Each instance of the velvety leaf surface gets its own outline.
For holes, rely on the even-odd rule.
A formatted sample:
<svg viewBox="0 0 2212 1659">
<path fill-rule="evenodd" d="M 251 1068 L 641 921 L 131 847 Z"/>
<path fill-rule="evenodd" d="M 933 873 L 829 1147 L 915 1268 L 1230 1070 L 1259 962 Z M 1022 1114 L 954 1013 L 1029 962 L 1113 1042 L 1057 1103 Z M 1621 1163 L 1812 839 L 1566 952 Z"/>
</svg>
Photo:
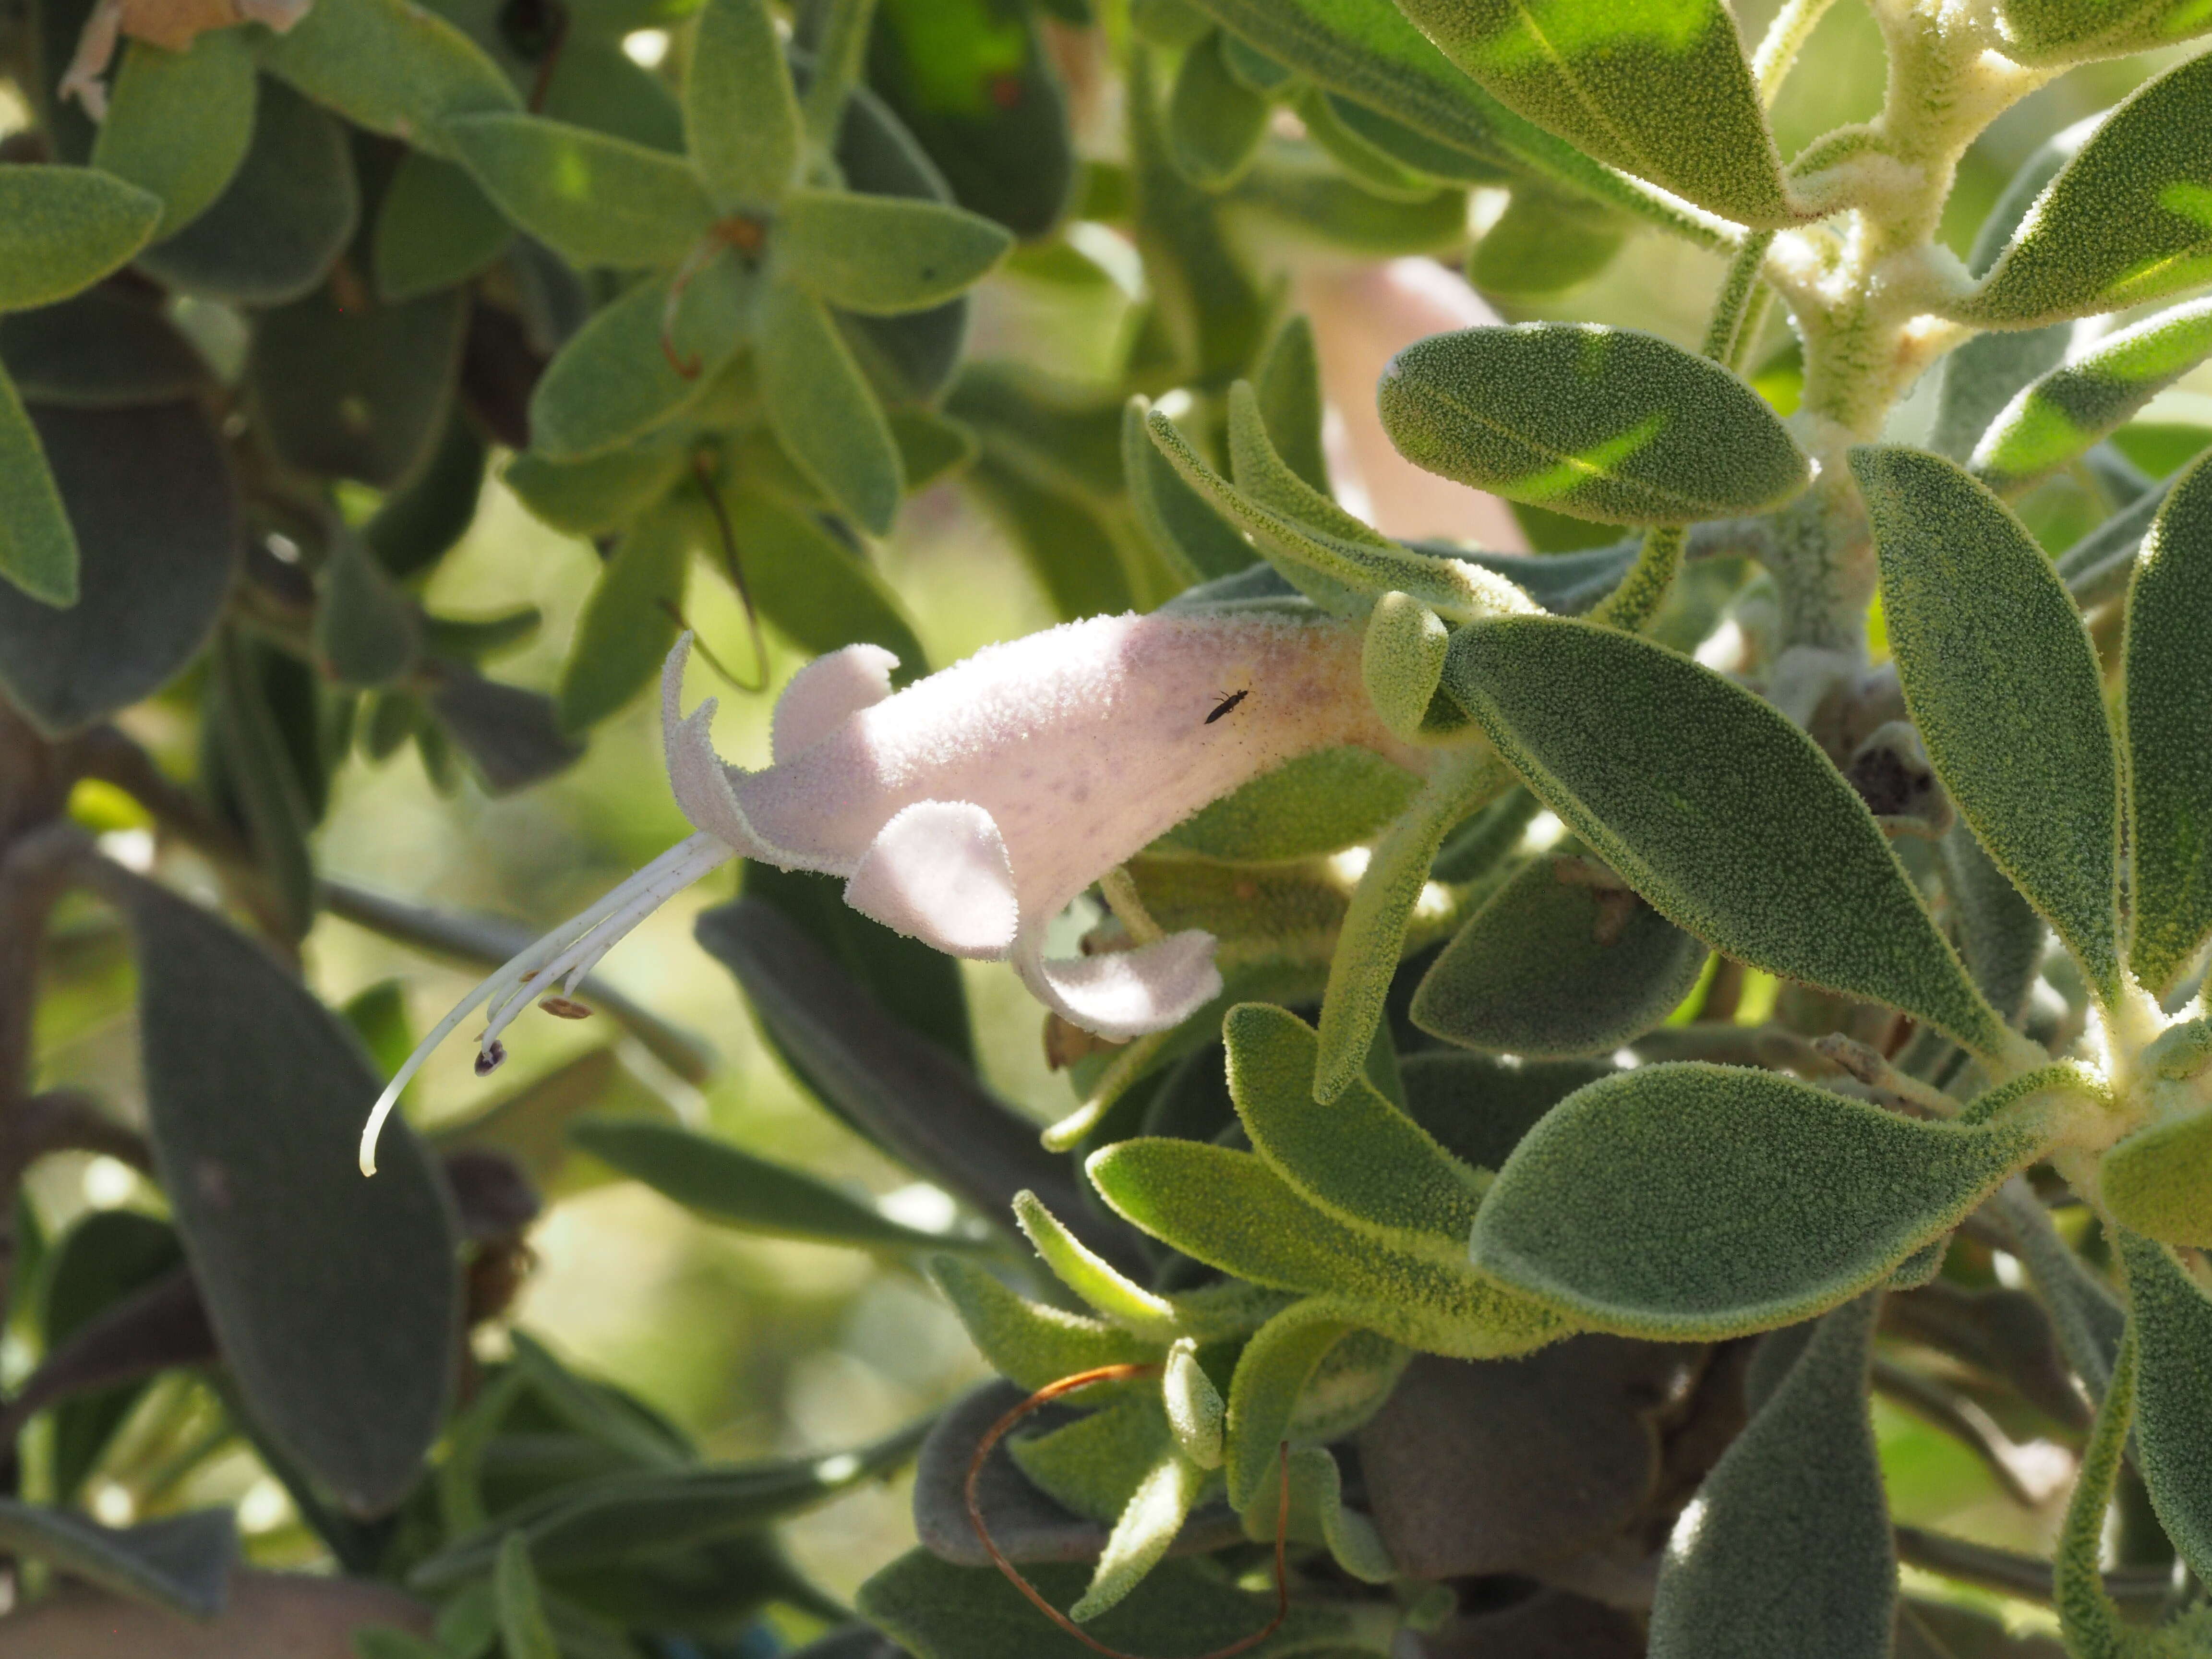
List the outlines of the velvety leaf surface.
<svg viewBox="0 0 2212 1659">
<path fill-rule="evenodd" d="M 684 88 L 684 125 L 692 160 L 716 205 L 726 210 L 761 207 L 775 202 L 793 181 L 801 150 L 799 112 L 770 11 L 762 0 L 709 0 L 699 14 Z"/>
<path fill-rule="evenodd" d="M 1486 295 L 1537 296 L 1559 293 L 1597 275 L 1610 264 L 1627 238 L 1628 222 L 1617 214 L 1574 197 L 1543 191 L 1539 185 L 1517 184 L 1504 213 L 1491 225 L 1468 258 L 1468 280 Z"/>
<path fill-rule="evenodd" d="M 556 714 L 564 731 L 580 732 L 620 708 L 652 681 L 676 639 L 692 549 L 684 516 L 662 511 L 648 513 L 627 532 L 605 563 L 586 600 L 556 692 Z"/>
<path fill-rule="evenodd" d="M 1395 444 L 1409 460 L 1451 479 L 1577 517 L 1638 525 L 1674 525 L 1774 507 L 1802 489 L 1809 474 L 1805 458 L 1765 402 L 1727 370 L 1647 333 L 1593 325 L 1542 324 L 1464 330 L 1431 337 L 1401 351 L 1386 371 L 1378 393 L 1380 413 Z"/>
<path fill-rule="evenodd" d="M 147 242 L 161 217 L 161 202 L 149 192 L 106 173 L 83 167 L 25 163 L 0 167 L 0 311 L 24 310 L 63 301 L 115 270 Z"/>
<path fill-rule="evenodd" d="M 252 942 L 197 907 L 141 881 L 131 884 L 129 903 L 138 952 L 143 1056 L 155 1161 L 229 1369 L 272 1437 L 328 1483 L 348 1509 L 368 1515 L 391 1508 L 413 1484 L 443 1419 L 459 1335 L 459 1301 L 450 1203 L 423 1146 L 401 1125 L 387 1130 L 380 1176 L 364 1182 L 350 1156 L 377 1085 L 347 1029 Z"/>
<path fill-rule="evenodd" d="M 377 293 L 389 304 L 419 297 L 477 276 L 495 260 L 512 240 L 514 229 L 462 166 L 412 151 L 402 159 L 385 191 L 378 213 L 374 232 L 374 264 Z"/>
<path fill-rule="evenodd" d="M 1968 1129 L 1906 1118 L 1771 1073 L 1699 1063 L 1647 1066 L 1589 1085 L 1563 1103 L 1522 1139 L 1486 1195 L 1473 1235 L 1475 1265 L 1590 1327 L 1651 1338 L 1719 1338 L 1792 1322 L 1880 1283 L 1928 1239 L 1948 1229 L 2039 1149 L 2033 1131 L 2007 1125 Z"/>
<path fill-rule="evenodd" d="M 441 430 L 462 346 L 468 301 L 457 290 L 394 304 L 347 304 L 328 286 L 293 304 L 258 316 L 246 375 L 278 456 L 304 471 L 389 488 L 413 473 Z"/>
<path fill-rule="evenodd" d="M 365 687 L 389 684 L 412 666 L 422 646 L 422 629 L 415 609 L 360 537 L 348 533 L 335 538 L 324 574 L 322 599 L 316 615 L 315 644 L 330 671 L 341 685 Z"/>
<path fill-rule="evenodd" d="M 2211 27 L 2212 18 L 2189 0 L 2120 0 L 2120 3 L 2087 7 L 2061 0 L 2004 0 L 1998 11 L 2008 37 L 2008 53 L 2021 62 L 2038 64 L 2075 62 L 2169 46 Z"/>
<path fill-rule="evenodd" d="M 449 159 L 453 153 L 444 124 L 449 117 L 519 108 L 521 101 L 504 71 L 453 23 L 409 0 L 319 0 L 298 24 L 264 43 L 262 66 L 357 125 L 404 140 L 415 147 Z"/>
<path fill-rule="evenodd" d="M 1889 1659 L 1896 1590 L 1896 1570 L 1885 1490 L 1865 1392 L 1869 1356 L 1881 1299 L 1870 1295 L 1827 1315 L 1780 1382 L 1707 1477 L 1675 1529 L 1660 1573 L 1651 1620 L 1650 1651 L 1655 1659 L 1759 1659 L 1784 1652 L 1808 1659 Z"/>
<path fill-rule="evenodd" d="M 1225 61 L 1216 33 L 1186 52 L 1170 96 L 1166 120 L 1168 147 L 1176 167 L 1201 188 L 1220 191 L 1234 182 L 1255 155 L 1273 107 L 1268 100 L 1238 81 Z"/>
<path fill-rule="evenodd" d="M 574 126 L 523 114 L 490 113 L 454 118 L 444 127 L 457 158 L 494 203 L 517 225 L 580 267 L 677 266 L 700 243 L 714 220 L 714 204 L 694 172 L 684 161 L 644 146 Z"/>
<path fill-rule="evenodd" d="M 757 1157 L 731 1143 L 668 1124 L 643 1121 L 586 1119 L 570 1127 L 572 1143 L 689 1209 L 745 1231 L 859 1248 L 899 1251 L 973 1248 L 977 1241 L 961 1235 L 926 1231 L 891 1220 L 877 1207 L 800 1171 Z"/>
<path fill-rule="evenodd" d="M 1693 988 L 1708 956 L 1704 945 L 1634 896 L 1567 880 L 1557 859 L 1539 856 L 1501 889 L 1457 934 L 1425 975 L 1410 1006 L 1413 1020 L 1425 1031 L 1468 1047 L 1546 1058 L 1608 1053 L 1662 1023 Z"/>
<path fill-rule="evenodd" d="M 768 418 L 779 442 L 811 483 L 865 528 L 879 536 L 889 532 L 903 488 L 899 455 L 880 406 L 822 303 L 794 287 L 773 283 L 762 296 L 755 339 L 761 386 Z"/>
<path fill-rule="evenodd" d="M 526 1538 L 520 1532 L 508 1534 L 499 1553 L 493 1576 L 501 1651 L 507 1659 L 560 1659 L 560 1653 L 546 1615 Z"/>
<path fill-rule="evenodd" d="M 1547 805 L 1663 915 L 1717 948 L 1766 971 L 1899 1006 L 1983 1052 L 1997 1052 L 2007 1039 L 2001 1022 L 1975 991 L 1857 796 L 1808 738 L 1767 704 L 1683 656 L 1625 635 L 1567 619 L 1525 617 L 1478 623 L 1461 631 L 1447 664 L 1445 684 Z"/>
<path fill-rule="evenodd" d="M 1161 838 L 1155 847 L 1236 862 L 1275 862 L 1305 859 L 1346 847 L 1373 836 L 1406 809 L 1419 786 L 1413 775 L 1363 747 L 1346 745 L 1314 751 L 1290 761 L 1207 806 Z"/>
<path fill-rule="evenodd" d="M 913 1517 L 917 1539 L 933 1556 L 960 1567 L 988 1567 L 989 1559 L 972 1530 L 963 1490 L 975 1447 L 985 1432 L 1002 1416 L 1025 1399 L 1029 1390 L 1001 1378 L 975 1385 L 951 1403 L 934 1422 L 918 1454 L 915 1474 Z M 977 1485 L 978 1499 L 995 1543 L 1013 1561 L 1094 1561 L 1105 1540 L 1106 1528 L 1053 1500 L 1020 1472 L 1003 1439 L 986 1461 Z M 1051 1424 L 1066 1420 L 1066 1413 L 1048 1406 L 1031 1420 Z"/>
<path fill-rule="evenodd" d="M 920 199 L 800 189 L 785 201 L 776 225 L 774 246 L 780 271 L 830 306 L 864 314 L 896 314 L 927 309 L 957 295 L 985 276 L 1012 246 L 1011 238 L 994 223 L 964 210 Z"/>
<path fill-rule="evenodd" d="M 80 550 L 82 598 L 71 609 L 52 609 L 10 586 L 0 585 L 0 686 L 34 722 L 56 733 L 80 729 L 138 701 L 167 682 L 198 651 L 216 620 L 230 581 L 240 534 L 228 463 L 220 439 L 198 405 L 177 403 L 113 410 L 38 409 L 31 416 Z"/>
<path fill-rule="evenodd" d="M 2206 671 L 2205 641 L 2212 636 L 2212 461 L 2199 461 L 2176 483 L 2149 532 L 2128 595 L 2123 724 L 2128 755 L 2128 826 L 2133 885 L 2130 965 L 2154 992 L 2162 991 L 2183 968 L 2212 927 L 2212 674 Z"/>
<path fill-rule="evenodd" d="M 249 150 L 255 116 L 256 78 L 252 48 L 240 31 L 219 28 L 201 33 L 184 52 L 170 52 L 137 39 L 127 43 L 90 163 L 157 197 L 163 205 L 155 237 L 171 235 L 218 198 Z"/>
<path fill-rule="evenodd" d="M 2106 999 L 2116 995 L 2119 973 L 2116 872 L 2119 807 L 2115 753 L 2094 650 L 2063 585 L 2024 527 L 1989 490 L 1942 459 L 1904 449 L 1858 447 L 1850 460 L 1873 523 L 1886 617 L 1907 706 L 1945 788 L 1994 861 L 2054 927 Z"/>
<path fill-rule="evenodd" d="M 554 528 L 576 537 L 597 537 L 618 529 L 659 501 L 685 470 L 686 456 L 678 447 L 623 447 L 580 461 L 552 461 L 533 452 L 515 456 L 501 477 L 533 516 Z"/>
<path fill-rule="evenodd" d="M 0 618 L 6 617 L 6 606 L 24 598 L 49 607 L 74 605 L 79 597 L 79 554 L 64 504 L 48 466 L 40 436 L 10 378 L 0 368 L 0 574 L 19 592 L 0 600 Z M 0 680 L 14 681 L 2 665 Z"/>
<path fill-rule="evenodd" d="M 1583 149 L 1729 218 L 1753 226 L 1787 226 L 1797 218 L 1785 198 L 1779 164 L 1729 9 L 1719 0 L 1644 0 L 1632 6 L 1593 8 L 1577 0 L 1407 0 L 1402 9 L 1473 79 L 1504 104 Z"/>
<path fill-rule="evenodd" d="M 2212 57 L 2184 63 L 2142 87 L 2119 106 L 2040 197 L 2021 230 L 1981 287 L 1956 307 L 1959 316 L 1985 324 L 2015 328 L 2129 307 L 2196 285 L 2212 274 Z"/>
<path fill-rule="evenodd" d="M 318 286 L 353 236 L 360 211 L 359 191 L 344 127 L 329 113 L 282 82 L 263 79 L 255 105 L 251 146 L 220 196 L 182 229 L 147 248 L 137 260 L 140 268 L 172 288 L 198 297 L 258 306 L 278 305 L 297 299 Z"/>
<path fill-rule="evenodd" d="M 1584 1085 L 1614 1073 L 1611 1060 L 1506 1061 L 1464 1051 L 1433 1050 L 1406 1054 L 1399 1062 L 1407 1113 L 1449 1152 L 1476 1168 L 1494 1171 L 1500 1167 L 1523 1135 L 1555 1104 Z"/>
<path fill-rule="evenodd" d="M 1048 1623 L 995 1569 L 954 1567 L 919 1549 L 896 1560 L 864 1583 L 857 1599 L 860 1612 L 918 1659 L 1077 1659 L 1092 1650 Z M 1193 1659 L 1253 1633 L 1273 1616 L 1273 1598 L 1248 1594 L 1196 1564 L 1169 1563 L 1158 1569 L 1123 1602 L 1089 1627 L 1097 1640 L 1150 1659 Z M 1282 1631 L 1248 1652 L 1264 1659 L 1296 1655 L 1334 1655 L 1346 1637 L 1345 1615 L 1326 1608 L 1294 1607 Z M 1084 1567 L 1040 1564 L 1025 1573 L 1054 1605 L 1066 1607 L 1080 1594 L 1089 1573 Z"/>
<path fill-rule="evenodd" d="M 2048 938 L 2045 923 L 1983 848 L 1966 825 L 1955 825 L 1941 844 L 1947 891 L 1954 904 L 1959 945 L 1976 985 L 1990 1005 L 2010 1022 L 2018 1018 L 2033 985 Z"/>
<path fill-rule="evenodd" d="M 740 485 L 728 498 L 727 507 L 748 584 L 763 615 L 781 633 L 810 653 L 823 654 L 860 641 L 880 645 L 899 659 L 898 684 L 927 672 L 927 659 L 897 594 L 863 555 L 832 532 L 821 519 L 757 486 Z"/>
<path fill-rule="evenodd" d="M 1473 1170 L 1455 1158 L 1364 1080 L 1325 1106 L 1313 1099 L 1313 1079 L 1319 1043 L 1311 1028 L 1282 1008 L 1253 1002 L 1232 1009 L 1224 1024 L 1230 1091 L 1260 1157 L 1302 1195 L 1352 1226 L 1433 1237 L 1454 1246 L 1465 1239 L 1473 1223 L 1480 1193 Z"/>
<path fill-rule="evenodd" d="M 740 343 L 744 285 L 726 256 L 703 269 L 684 291 L 667 334 L 669 283 L 660 276 L 645 280 L 596 313 L 561 349 L 536 385 L 528 408 L 533 453 L 549 462 L 571 461 L 599 456 L 672 420 L 707 393 Z M 697 372 L 687 377 L 671 361 L 672 353 Z"/>
<path fill-rule="evenodd" d="M 2164 1246 L 2122 1231 L 2118 1240 L 2125 1265 L 2133 1336 L 2139 1347 L 2136 1431 L 2141 1474 L 2166 1535 L 2193 1571 L 2212 1569 L 2212 1464 L 2206 1449 L 2212 1443 L 2212 1401 L 2204 1382 L 2212 1370 L 2212 1304 Z"/>
<path fill-rule="evenodd" d="M 2111 1149 L 2101 1160 L 2099 1170 L 2100 1194 L 2113 1218 L 2130 1230 L 2163 1243 L 2183 1245 L 2212 1243 L 2212 1118 L 2201 1110 L 2141 1128 Z"/>
<path fill-rule="evenodd" d="M 104 1527 L 76 1512 L 0 1499 L 0 1537 L 11 1549 L 123 1596 L 204 1620 L 222 1611 L 238 1548 L 235 1524 L 226 1510 L 199 1510 L 121 1529 Z"/>
<path fill-rule="evenodd" d="M 1457 1250 L 1417 1255 L 1343 1225 L 1309 1206 L 1257 1157 L 1222 1147 L 1180 1140 L 1139 1139 L 1120 1143 L 1093 1155 L 1086 1167 L 1100 1192 L 1121 1215 L 1188 1255 L 1257 1284 L 1338 1299 L 1359 1323 L 1413 1346 L 1468 1358 L 1528 1351 L 1561 1333 L 1561 1322 L 1548 1311 L 1462 1267 Z"/>
<path fill-rule="evenodd" d="M 2133 417 L 2151 398 L 2212 354 L 2212 301 L 2201 301 L 2174 307 L 2105 337 L 2076 360 L 2053 369 L 2021 390 L 1995 418 L 1972 451 L 1972 465 L 1978 476 L 1998 490 L 2011 493 L 2063 466 Z"/>
</svg>

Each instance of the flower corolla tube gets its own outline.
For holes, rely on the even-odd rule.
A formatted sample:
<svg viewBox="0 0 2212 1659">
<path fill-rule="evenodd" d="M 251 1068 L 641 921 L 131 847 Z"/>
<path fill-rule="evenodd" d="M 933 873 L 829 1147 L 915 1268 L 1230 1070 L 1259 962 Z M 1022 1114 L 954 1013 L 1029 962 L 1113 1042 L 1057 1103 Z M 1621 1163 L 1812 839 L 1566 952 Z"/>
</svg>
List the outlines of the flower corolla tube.
<svg viewBox="0 0 2212 1659">
<path fill-rule="evenodd" d="M 1007 960 L 1040 1001 L 1073 1024 L 1112 1040 L 1170 1028 L 1220 993 L 1212 935 L 1197 929 L 1074 961 L 1045 959 L 1046 925 L 1099 878 L 1204 805 L 1301 753 L 1346 744 L 1365 745 L 1418 772 L 1428 761 L 1386 730 L 1361 684 L 1361 628 L 1336 619 L 1258 608 L 1092 617 L 994 647 L 893 694 L 891 653 L 862 643 L 817 658 L 793 677 L 774 708 L 770 766 L 752 773 L 725 765 L 708 737 L 714 699 L 684 713 L 680 693 L 690 636 L 672 652 L 661 678 L 665 761 L 675 798 L 697 831 L 506 963 L 441 1021 L 394 1076 L 375 1105 L 361 1141 L 362 1169 L 373 1174 L 376 1139 L 399 1093 L 431 1050 L 480 1006 L 489 1006 L 476 1066 L 483 1075 L 504 1059 L 501 1033 L 538 996 L 574 989 L 613 945 L 677 892 L 734 856 L 844 877 L 846 902 L 878 921 L 957 957 Z"/>
</svg>

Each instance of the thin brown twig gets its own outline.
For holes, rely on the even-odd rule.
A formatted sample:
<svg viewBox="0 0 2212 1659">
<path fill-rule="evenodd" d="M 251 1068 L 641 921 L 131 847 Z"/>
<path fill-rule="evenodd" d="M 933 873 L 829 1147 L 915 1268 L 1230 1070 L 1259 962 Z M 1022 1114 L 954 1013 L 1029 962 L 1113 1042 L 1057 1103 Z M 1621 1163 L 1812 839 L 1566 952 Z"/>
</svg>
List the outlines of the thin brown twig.
<svg viewBox="0 0 2212 1659">
<path fill-rule="evenodd" d="M 976 1537 L 997 1568 L 1031 1604 L 1060 1630 L 1105 1659 L 1139 1659 L 1134 1656 L 1102 1643 L 1046 1600 L 995 1544 L 983 1518 L 978 1489 L 985 1462 L 1001 1440 L 1029 1414 L 1056 1399 L 1096 1383 L 1125 1380 L 1158 1372 L 1158 1364 L 1122 1363 L 1090 1369 L 1049 1382 L 1000 1417 L 978 1441 L 963 1486 L 967 1512 Z M 1279 1490 L 1274 1551 L 1277 1607 L 1268 1622 L 1254 1633 L 1201 1656 L 1198 1659 L 1232 1659 L 1266 1641 L 1283 1626 L 1288 1615 L 1287 1536 L 1290 1502 L 1287 1440 L 1279 1443 Z"/>
</svg>

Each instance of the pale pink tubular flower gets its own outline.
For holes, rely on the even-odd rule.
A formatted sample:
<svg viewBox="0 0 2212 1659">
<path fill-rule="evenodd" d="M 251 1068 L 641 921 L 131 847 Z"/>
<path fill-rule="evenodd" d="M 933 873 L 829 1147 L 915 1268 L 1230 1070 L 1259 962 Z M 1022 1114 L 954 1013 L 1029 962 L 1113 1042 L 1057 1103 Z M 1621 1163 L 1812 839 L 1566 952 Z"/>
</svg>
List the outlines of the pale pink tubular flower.
<svg viewBox="0 0 2212 1659">
<path fill-rule="evenodd" d="M 845 877 L 847 902 L 865 914 L 957 957 L 1009 960 L 1037 999 L 1076 1025 L 1117 1039 L 1171 1027 L 1220 992 L 1212 935 L 1194 929 L 1133 949 L 1066 962 L 1044 959 L 1045 926 L 1096 880 L 1200 808 L 1298 754 L 1354 743 L 1425 773 L 1427 758 L 1387 732 L 1362 687 L 1358 624 L 1259 610 L 1097 617 L 997 646 L 893 694 L 891 653 L 855 644 L 813 661 L 792 679 L 774 710 L 771 765 L 756 773 L 725 766 L 709 742 L 713 699 L 684 714 L 680 698 L 688 635 L 663 672 L 664 743 L 673 793 L 698 831 L 505 965 L 442 1021 L 390 1082 L 363 1132 L 362 1166 L 373 1173 L 375 1139 L 399 1092 L 432 1048 L 480 1006 L 489 1005 L 477 1069 L 487 1073 L 505 1055 L 499 1033 L 539 994 L 574 988 L 615 943 L 677 891 L 735 855 Z M 1207 717 L 1237 692 L 1246 694 L 1215 720 Z"/>
</svg>

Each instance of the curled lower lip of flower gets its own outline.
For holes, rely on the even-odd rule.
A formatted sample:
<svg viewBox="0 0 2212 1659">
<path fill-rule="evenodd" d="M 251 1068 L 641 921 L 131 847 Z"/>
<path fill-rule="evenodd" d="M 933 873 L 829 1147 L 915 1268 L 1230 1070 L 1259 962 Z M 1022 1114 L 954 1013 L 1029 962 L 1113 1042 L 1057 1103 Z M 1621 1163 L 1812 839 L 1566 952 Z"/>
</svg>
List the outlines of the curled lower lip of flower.
<svg viewBox="0 0 2212 1659">
<path fill-rule="evenodd" d="M 538 995 L 573 990 L 612 945 L 675 893 L 735 855 L 845 877 L 847 902 L 878 921 L 957 957 L 1008 960 L 1037 999 L 1077 1026 L 1122 1039 L 1173 1025 L 1220 993 L 1211 933 L 1186 930 L 1136 949 L 1071 961 L 1045 959 L 1045 926 L 1097 878 L 1200 808 L 1299 753 L 1359 743 L 1418 771 L 1427 763 L 1383 728 L 1362 687 L 1358 625 L 1277 614 L 1159 614 L 1089 618 L 986 650 L 893 695 L 890 653 L 859 644 L 814 660 L 792 679 L 773 712 L 771 766 L 755 773 L 725 766 L 708 736 L 714 700 L 683 713 L 680 688 L 690 638 L 680 640 L 662 674 L 664 742 L 672 788 L 696 832 L 501 967 L 441 1022 L 394 1076 L 374 1108 L 362 1139 L 362 1169 L 373 1174 L 376 1139 L 399 1093 L 431 1050 L 481 1006 L 489 1013 L 479 1042 L 479 1073 L 498 1064 L 501 1032 Z M 1224 696 L 1248 694 L 1209 721 Z"/>
</svg>

